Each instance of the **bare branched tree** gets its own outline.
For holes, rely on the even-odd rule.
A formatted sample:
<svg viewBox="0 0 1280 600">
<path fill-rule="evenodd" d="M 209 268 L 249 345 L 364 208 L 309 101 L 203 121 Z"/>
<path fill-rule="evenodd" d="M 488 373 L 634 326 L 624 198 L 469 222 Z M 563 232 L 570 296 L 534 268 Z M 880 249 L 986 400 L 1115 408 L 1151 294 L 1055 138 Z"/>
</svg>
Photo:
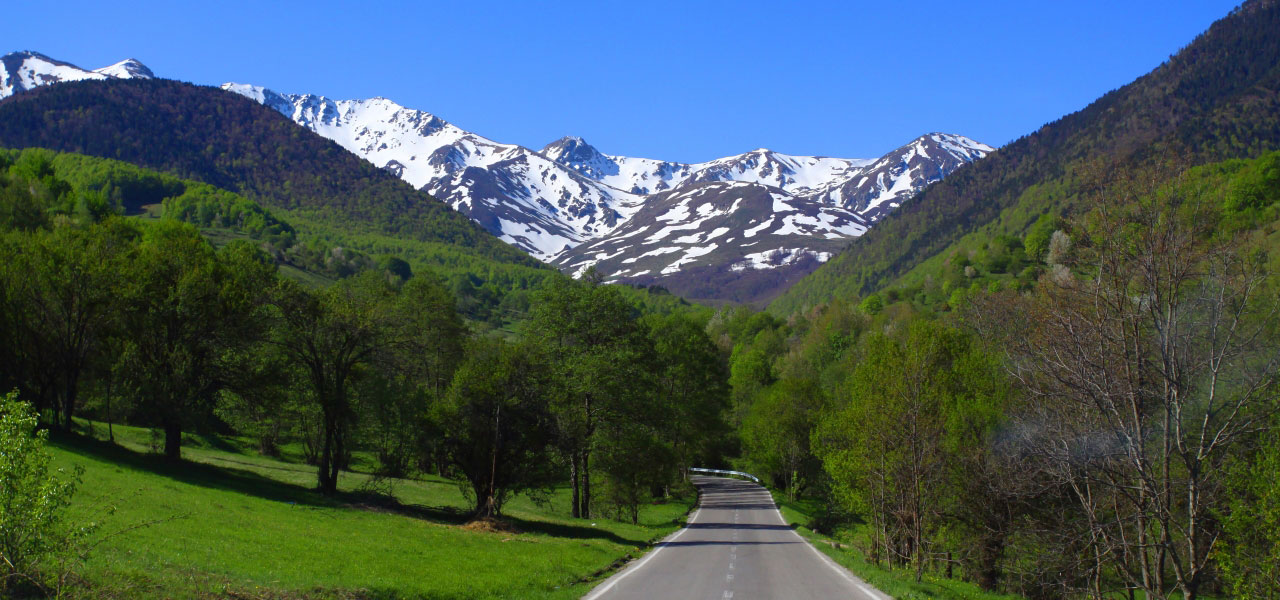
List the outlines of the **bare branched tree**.
<svg viewBox="0 0 1280 600">
<path fill-rule="evenodd" d="M 1265 336 L 1276 328 L 1279 305 L 1262 259 L 1239 250 L 1239 243 L 1218 238 L 1213 198 L 1180 192 L 1189 186 L 1167 186 L 1167 173 L 1154 172 L 1108 188 L 1093 210 L 1079 224 L 1067 268 L 1045 278 L 1031 303 L 1025 335 L 1009 339 L 1011 370 L 1032 399 L 1017 416 L 1018 430 L 1037 474 L 1054 479 L 1076 499 L 1091 565 L 1087 570 L 1088 594 L 1099 599 L 1111 590 L 1109 581 L 1156 598 L 1175 593 L 1194 599 L 1203 586 L 1220 529 L 1213 516 L 1222 503 L 1223 466 L 1235 444 L 1263 428 L 1274 405 L 1280 352 Z"/>
</svg>

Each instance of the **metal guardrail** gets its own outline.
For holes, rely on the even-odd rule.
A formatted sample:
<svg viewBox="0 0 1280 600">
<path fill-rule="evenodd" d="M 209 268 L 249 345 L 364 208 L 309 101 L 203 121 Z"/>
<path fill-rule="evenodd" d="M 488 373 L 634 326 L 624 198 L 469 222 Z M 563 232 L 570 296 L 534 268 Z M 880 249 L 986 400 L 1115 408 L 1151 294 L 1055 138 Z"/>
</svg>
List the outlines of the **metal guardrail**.
<svg viewBox="0 0 1280 600">
<path fill-rule="evenodd" d="M 747 478 L 759 484 L 760 480 L 755 476 L 748 473 L 736 471 L 699 468 L 691 468 L 687 469 L 691 472 L 710 474 L 724 475 L 739 476 Z"/>
</svg>

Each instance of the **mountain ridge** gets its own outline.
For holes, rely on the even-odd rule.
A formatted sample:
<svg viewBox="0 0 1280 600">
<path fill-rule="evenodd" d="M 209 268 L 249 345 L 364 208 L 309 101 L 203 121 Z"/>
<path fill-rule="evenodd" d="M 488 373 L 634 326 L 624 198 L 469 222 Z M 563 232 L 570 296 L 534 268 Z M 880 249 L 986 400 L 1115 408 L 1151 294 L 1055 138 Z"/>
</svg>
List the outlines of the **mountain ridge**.
<svg viewBox="0 0 1280 600">
<path fill-rule="evenodd" d="M 450 206 L 501 240 L 574 275 L 593 265 L 613 281 L 666 285 L 682 268 L 711 267 L 727 274 L 764 269 L 810 270 L 838 252 L 846 240 L 856 237 L 929 184 L 995 149 L 962 136 L 935 132 L 921 136 L 878 158 L 860 159 L 790 155 L 763 148 L 695 164 L 606 154 L 578 136 L 565 136 L 538 149 L 498 142 L 465 130 L 429 112 L 408 108 L 382 97 L 359 100 L 335 100 L 312 94 L 283 94 L 262 86 L 228 83 L 221 88 L 256 101 Z M 731 194 L 751 188 L 705 185 L 724 182 L 766 187 L 787 198 L 770 204 L 747 203 L 755 208 L 746 214 L 720 220 L 763 229 L 774 242 L 760 246 L 745 233 L 736 238 L 743 247 L 721 245 L 726 238 L 707 246 L 668 246 L 669 264 L 657 265 L 651 248 L 624 244 L 622 238 L 642 226 L 621 229 L 638 215 L 647 227 L 657 214 L 643 209 L 663 195 L 697 190 L 700 194 Z M 6 55 L 6 73 L 45 73 L 39 77 L 6 77 L 39 86 L 61 81 L 152 78 L 155 74 L 133 58 L 92 72 L 31 52 Z M 621 267 L 639 261 L 655 266 L 637 280 L 638 270 Z M 731 290 L 726 289 L 733 297 L 764 297 Z M 773 206 L 778 214 L 762 212 L 760 206 Z M 727 209 L 735 203 L 703 204 Z M 689 223 L 667 225 L 689 229 Z M 754 195 L 775 193 L 755 190 Z M 711 239 L 683 236 L 677 239 Z"/>
<path fill-rule="evenodd" d="M 247 99 L 214 88 L 161 79 L 112 79 L 49 84 L 0 100 L 0 145 L 15 148 L 38 147 L 120 160 L 226 189 L 267 206 L 343 227 L 353 233 L 396 236 L 443 244 L 488 260 L 532 266 L 539 264 L 527 255 L 495 239 L 477 225 L 389 173 L 351 154 L 334 142 L 298 126 L 275 111 Z"/>
</svg>

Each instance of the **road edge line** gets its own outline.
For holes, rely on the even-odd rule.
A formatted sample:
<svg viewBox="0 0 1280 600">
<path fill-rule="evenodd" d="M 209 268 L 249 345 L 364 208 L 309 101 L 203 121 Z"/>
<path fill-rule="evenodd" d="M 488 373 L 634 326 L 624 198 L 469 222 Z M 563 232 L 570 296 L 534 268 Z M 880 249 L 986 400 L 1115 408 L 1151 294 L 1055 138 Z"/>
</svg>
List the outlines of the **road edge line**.
<svg viewBox="0 0 1280 600">
<path fill-rule="evenodd" d="M 688 524 L 693 523 L 700 514 L 702 494 L 699 490 L 697 506 L 684 527 L 657 543 L 655 548 L 638 561 L 628 566 L 622 571 L 610 577 L 603 586 L 595 588 L 589 593 L 581 598 L 581 600 L 593 600 L 606 593 L 620 581 L 641 568 L 650 560 L 666 547 L 665 544 L 672 542 L 689 530 Z"/>
<path fill-rule="evenodd" d="M 867 595 L 877 600 L 885 599 L 894 600 L 891 596 L 869 585 L 820 550 L 809 540 L 803 536 L 790 525 L 782 514 L 778 505 L 772 498 L 772 492 L 765 488 L 770 495 L 770 499 L 774 506 L 774 510 L 781 524 L 788 527 L 790 532 L 798 538 L 812 551 L 817 555 L 824 564 L 840 575 L 847 581 L 863 591 Z"/>
</svg>

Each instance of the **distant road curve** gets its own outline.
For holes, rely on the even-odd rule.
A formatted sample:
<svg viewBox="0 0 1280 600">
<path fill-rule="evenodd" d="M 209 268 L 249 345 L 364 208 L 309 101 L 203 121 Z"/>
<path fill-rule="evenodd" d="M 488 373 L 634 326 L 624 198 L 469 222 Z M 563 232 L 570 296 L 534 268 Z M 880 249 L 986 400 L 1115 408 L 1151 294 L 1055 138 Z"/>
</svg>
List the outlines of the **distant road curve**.
<svg viewBox="0 0 1280 600">
<path fill-rule="evenodd" d="M 583 600 L 661 599 L 728 600 L 784 599 L 788 600 L 823 599 L 888 600 L 891 598 L 854 576 L 811 545 L 786 524 L 767 490 L 755 483 L 722 477 L 695 476 L 691 479 L 701 492 L 701 501 L 688 526 L 669 537 L 642 558 L 596 587 Z"/>
</svg>

